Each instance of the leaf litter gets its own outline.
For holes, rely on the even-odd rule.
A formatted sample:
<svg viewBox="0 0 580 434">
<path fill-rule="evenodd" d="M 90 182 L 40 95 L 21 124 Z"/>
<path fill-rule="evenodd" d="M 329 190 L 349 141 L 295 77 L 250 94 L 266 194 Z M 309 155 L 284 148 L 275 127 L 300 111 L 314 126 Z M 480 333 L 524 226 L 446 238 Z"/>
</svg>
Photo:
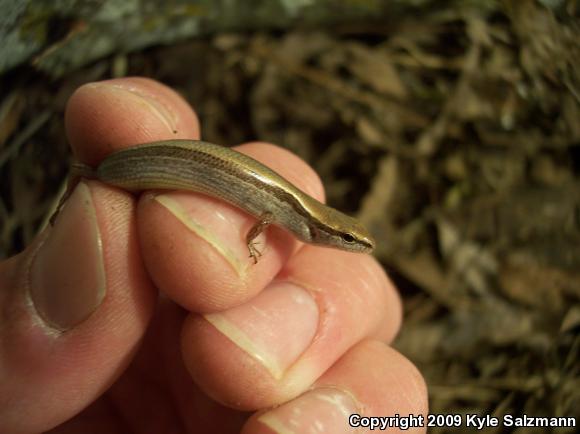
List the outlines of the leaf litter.
<svg viewBox="0 0 580 434">
<path fill-rule="evenodd" d="M 177 89 L 198 110 L 205 140 L 230 145 L 256 139 L 283 145 L 311 163 L 325 181 L 328 203 L 359 216 L 378 238 L 377 257 L 401 289 L 407 318 L 394 346 L 417 365 L 429 384 L 431 413 L 525 414 L 539 416 L 580 416 L 580 384 L 578 356 L 580 345 L 580 94 L 580 8 L 575 1 L 564 2 L 556 12 L 532 0 L 507 0 L 484 12 L 465 5 L 401 18 L 394 26 L 336 27 L 329 31 L 298 29 L 283 33 L 229 33 L 101 60 L 54 82 L 30 69 L 1 77 L 1 86 L 12 90 L 2 98 L 0 112 L 0 257 L 9 257 L 30 242 L 52 204 L 69 162 L 62 121 L 66 99 L 81 83 L 115 76 L 142 75 L 153 77 Z"/>
</svg>

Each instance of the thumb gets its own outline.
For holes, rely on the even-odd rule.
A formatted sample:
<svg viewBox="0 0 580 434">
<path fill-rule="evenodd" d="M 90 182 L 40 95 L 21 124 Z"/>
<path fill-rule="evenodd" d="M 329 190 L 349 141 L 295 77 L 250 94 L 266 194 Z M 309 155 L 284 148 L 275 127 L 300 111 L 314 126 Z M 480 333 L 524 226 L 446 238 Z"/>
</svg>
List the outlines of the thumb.
<svg viewBox="0 0 580 434">
<path fill-rule="evenodd" d="M 94 183 L 79 183 L 52 228 L 47 228 L 26 251 L 0 264 L 0 432 L 24 433 L 45 431 L 69 419 L 101 395 L 124 369 L 144 332 L 154 307 L 155 291 L 148 279 L 141 262 L 134 219 L 134 199 L 125 193 L 111 190 Z"/>
</svg>

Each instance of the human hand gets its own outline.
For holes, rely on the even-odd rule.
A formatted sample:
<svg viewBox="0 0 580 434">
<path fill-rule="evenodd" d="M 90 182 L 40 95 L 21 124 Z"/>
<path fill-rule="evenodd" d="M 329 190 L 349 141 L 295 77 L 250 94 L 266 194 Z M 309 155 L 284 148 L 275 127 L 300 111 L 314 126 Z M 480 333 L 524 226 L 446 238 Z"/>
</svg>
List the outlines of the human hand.
<svg viewBox="0 0 580 434">
<path fill-rule="evenodd" d="M 401 305 L 394 288 L 373 257 L 300 244 L 282 229 L 271 227 L 260 239 L 265 253 L 256 266 L 249 260 L 244 236 L 255 220 L 242 211 L 214 198 L 185 192 L 147 192 L 138 197 L 95 181 L 81 182 L 51 228 L 46 229 L 24 252 L 0 264 L 0 433 L 141 433 L 322 433 L 365 432 L 348 426 L 348 416 L 354 412 L 364 416 L 425 415 L 428 407 L 423 378 L 405 358 L 382 342 L 391 342 L 401 323 Z M 67 135 L 77 159 L 93 166 L 114 150 L 144 142 L 181 138 L 199 139 L 200 132 L 196 114 L 175 92 L 149 79 L 127 78 L 81 86 L 68 103 L 66 118 Z M 322 185 L 313 170 L 292 154 L 271 144 L 251 143 L 236 148 L 269 166 L 314 197 L 323 199 Z"/>
</svg>

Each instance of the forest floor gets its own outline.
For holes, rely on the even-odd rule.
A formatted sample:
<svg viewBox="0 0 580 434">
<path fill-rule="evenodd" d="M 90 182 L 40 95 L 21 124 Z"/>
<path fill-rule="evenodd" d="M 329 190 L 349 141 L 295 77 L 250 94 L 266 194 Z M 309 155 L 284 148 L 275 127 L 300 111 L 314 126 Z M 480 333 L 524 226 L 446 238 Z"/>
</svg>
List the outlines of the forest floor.
<svg viewBox="0 0 580 434">
<path fill-rule="evenodd" d="M 280 33 L 231 33 L 109 58 L 53 82 L 28 73 L 3 79 L 12 86 L 0 105 L 0 258 L 21 250 L 33 237 L 52 204 L 67 169 L 68 155 L 62 119 L 66 99 L 79 84 L 112 76 L 141 75 L 152 77 L 174 87 L 198 110 L 204 140 L 229 145 L 257 139 L 283 145 L 311 163 L 324 180 L 329 204 L 360 217 L 377 237 L 377 257 L 401 290 L 405 307 L 405 323 L 394 345 L 417 365 L 429 384 L 431 413 L 554 416 L 580 416 L 580 43 L 579 9 L 555 13 L 530 0 L 524 0 L 496 10 L 444 9 L 422 15 L 361 26 L 336 26 L 330 31 L 297 30 Z"/>
</svg>

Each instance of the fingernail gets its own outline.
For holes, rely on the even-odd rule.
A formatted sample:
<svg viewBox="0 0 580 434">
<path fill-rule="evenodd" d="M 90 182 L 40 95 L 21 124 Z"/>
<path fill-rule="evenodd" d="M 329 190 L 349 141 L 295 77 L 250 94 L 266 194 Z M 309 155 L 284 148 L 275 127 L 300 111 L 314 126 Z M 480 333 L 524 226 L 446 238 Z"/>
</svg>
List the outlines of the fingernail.
<svg viewBox="0 0 580 434">
<path fill-rule="evenodd" d="M 245 239 L 245 233 L 242 234 L 241 229 L 248 225 L 248 220 L 234 208 L 225 207 L 217 200 L 210 198 L 199 198 L 188 194 L 178 193 L 157 194 L 152 198 L 172 214 L 193 233 L 204 240 L 217 251 L 239 276 L 243 278 L 252 262 L 248 259 L 249 254 Z M 265 246 L 265 236 L 263 232 L 255 240 L 259 246 Z M 221 206 L 207 206 L 207 200 L 218 202 Z"/>
<path fill-rule="evenodd" d="M 319 316 L 317 304 L 305 289 L 290 283 L 275 283 L 262 292 L 250 302 L 220 313 L 210 314 L 205 315 L 205 319 L 240 348 L 263 365 L 275 379 L 281 379 L 287 368 L 291 366 L 310 345 L 318 327 Z"/>
<path fill-rule="evenodd" d="M 68 330 L 85 320 L 101 303 L 106 293 L 106 284 L 101 237 L 97 223 L 96 213 L 89 188 L 86 184 L 80 182 L 62 210 L 49 234 L 37 252 L 32 262 L 29 275 L 30 295 L 34 306 L 41 319 L 50 327 L 61 330 Z"/>
<path fill-rule="evenodd" d="M 141 106 L 157 117 L 165 125 L 171 133 L 175 133 L 177 129 L 177 119 L 175 114 L 167 107 L 154 95 L 148 93 L 139 87 L 129 82 L 119 82 L 115 80 L 113 81 L 103 81 L 94 83 L 87 85 L 106 92 L 121 96 L 122 100 L 125 104 L 128 102 L 132 102 Z"/>
<path fill-rule="evenodd" d="M 306 433 L 351 433 L 355 430 L 349 424 L 349 417 L 353 414 L 360 413 L 356 402 L 351 395 L 341 390 L 330 388 L 322 388 L 310 391 L 295 399 L 271 410 L 258 417 L 258 421 L 269 428 L 274 432 L 279 434 Z"/>
</svg>

